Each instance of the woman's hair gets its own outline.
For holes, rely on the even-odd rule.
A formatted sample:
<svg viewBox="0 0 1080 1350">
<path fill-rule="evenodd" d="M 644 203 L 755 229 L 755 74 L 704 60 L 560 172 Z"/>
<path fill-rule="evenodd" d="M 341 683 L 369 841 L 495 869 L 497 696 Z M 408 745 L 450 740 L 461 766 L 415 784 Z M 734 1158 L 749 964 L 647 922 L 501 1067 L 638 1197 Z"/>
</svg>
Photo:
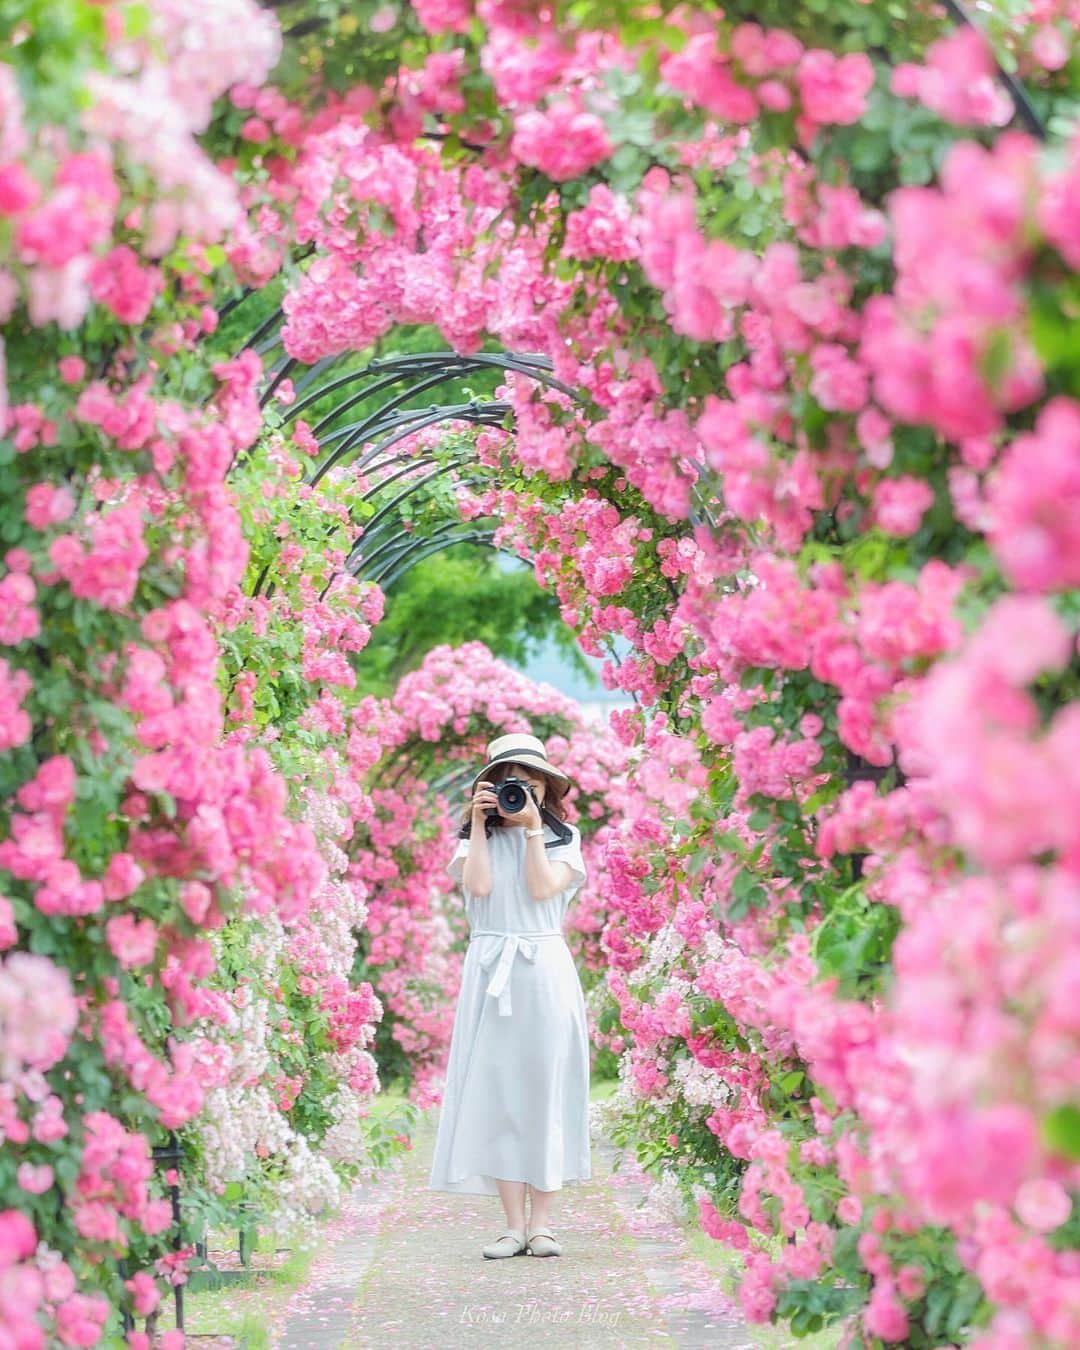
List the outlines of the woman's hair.
<svg viewBox="0 0 1080 1350">
<path fill-rule="evenodd" d="M 497 785 L 508 777 L 523 776 L 522 771 L 543 777 L 547 783 L 543 801 L 543 809 L 562 821 L 566 820 L 564 801 L 567 787 L 549 775 L 541 774 L 539 770 L 532 770 L 526 765 L 518 765 L 511 762 L 505 762 L 495 766 L 485 780 Z M 461 824 L 461 832 L 470 824 L 472 815 L 472 802 L 470 797 Z M 491 824 L 497 828 L 506 827 L 506 822 L 502 816 L 491 817 Z"/>
</svg>

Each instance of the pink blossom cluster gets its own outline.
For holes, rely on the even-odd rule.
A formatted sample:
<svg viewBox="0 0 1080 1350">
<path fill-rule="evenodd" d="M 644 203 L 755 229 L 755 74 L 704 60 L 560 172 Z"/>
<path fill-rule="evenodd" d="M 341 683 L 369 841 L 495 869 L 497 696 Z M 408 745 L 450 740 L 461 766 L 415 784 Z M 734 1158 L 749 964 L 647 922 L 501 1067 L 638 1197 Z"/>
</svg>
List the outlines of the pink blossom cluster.
<svg viewBox="0 0 1080 1350">
<path fill-rule="evenodd" d="M 89 525 L 89 548 L 73 534 L 59 535 L 50 546 L 49 557 L 77 597 L 91 600 L 105 609 L 124 610 L 132 601 L 138 582 L 140 568 L 150 555 L 143 537 L 143 519 L 139 501 L 135 500 L 93 517 Z"/>
<path fill-rule="evenodd" d="M 406 322 L 436 322 L 439 315 L 445 327 L 457 326 L 462 350 L 475 349 L 478 316 L 471 313 L 475 305 L 463 289 L 459 295 L 454 251 L 475 232 L 466 226 L 463 203 L 453 201 L 452 175 L 435 170 L 432 156 L 369 143 L 366 131 L 345 126 L 309 141 L 295 175 L 299 194 L 296 209 L 298 235 L 325 242 L 330 252 L 314 261 L 297 288 L 288 293 L 283 306 L 288 319 L 282 333 L 288 349 L 301 359 L 312 360 L 327 352 L 367 347 L 398 318 Z M 441 223 L 427 232 L 422 264 L 406 269 L 406 261 L 414 256 L 419 220 L 430 217 Z M 419 191 L 419 210 L 413 202 Z"/>
<path fill-rule="evenodd" d="M 898 278 L 893 296 L 875 295 L 866 304 L 860 354 L 873 375 L 874 396 L 884 410 L 899 421 L 929 424 L 953 441 L 985 436 L 1000 430 L 1004 415 L 1030 405 L 1043 391 L 1042 371 L 1021 323 L 1027 304 L 1023 282 L 1031 258 L 1030 205 L 1038 184 L 1034 142 L 1022 133 L 1008 132 L 988 151 L 968 141 L 949 150 L 938 187 L 899 189 L 892 198 L 891 211 Z M 991 380 L 984 363 L 996 333 L 1008 357 L 1002 377 Z"/>
<path fill-rule="evenodd" d="M 6 259 L 0 287 L 0 317 L 7 319 L 21 297 L 36 328 L 54 322 L 66 329 L 77 327 L 92 302 L 102 303 L 124 324 L 143 323 L 162 284 L 161 274 L 120 238 L 125 229 L 137 229 L 150 258 L 165 254 L 180 233 L 213 243 L 237 217 L 239 204 L 228 174 L 215 167 L 193 138 L 207 126 L 213 101 L 234 82 L 262 79 L 278 58 L 281 40 L 275 19 L 250 0 L 232 0 L 211 10 L 187 0 L 163 0 L 154 10 L 148 33 L 133 41 L 112 24 L 105 26 L 112 68 L 87 74 L 83 127 L 87 148 L 71 149 L 71 140 L 59 126 L 30 126 L 12 67 L 0 65 L 0 121 L 4 128 L 0 157 L 0 217 L 10 220 L 14 234 L 10 265 Z M 128 166 L 155 179 L 160 193 L 148 206 L 123 195 L 121 170 Z"/>
<path fill-rule="evenodd" d="M 800 134 L 809 142 L 819 126 L 856 123 L 865 111 L 867 95 L 875 79 L 870 59 L 861 52 L 839 56 L 824 49 L 807 49 L 790 33 L 780 29 L 763 30 L 757 23 L 741 23 L 721 36 L 713 24 L 701 21 L 681 51 L 663 58 L 660 71 L 665 81 L 722 123 L 744 123 L 754 121 L 763 110 L 781 112 L 798 105 Z"/>
<path fill-rule="evenodd" d="M 30 716 L 21 705 L 31 686 L 31 680 L 25 671 L 11 668 L 6 659 L 0 657 L 0 749 L 7 750 L 23 743 L 29 738 L 32 728 Z"/>
<path fill-rule="evenodd" d="M 47 957 L 31 952 L 13 951 L 0 961 L 0 1077 L 6 1082 L 22 1083 L 28 1071 L 44 1072 L 63 1059 L 76 1026 L 78 1012 L 70 979 L 66 970 L 56 965 Z"/>
<path fill-rule="evenodd" d="M 145 53 L 154 52 L 160 58 L 171 97 L 183 108 L 194 131 L 204 130 L 210 119 L 214 104 L 223 92 L 239 85 L 260 84 L 280 56 L 283 41 L 273 15 L 246 0 L 226 0 L 210 9 L 192 0 L 158 0 L 152 15 L 152 33 L 144 37 Z M 212 51 L 213 61 L 204 59 Z"/>
<path fill-rule="evenodd" d="M 474 7 L 470 0 L 413 0 L 412 6 L 420 22 L 426 30 L 433 33 L 463 31 L 472 16 Z"/>
<path fill-rule="evenodd" d="M 534 42 L 523 43 L 518 34 L 508 27 L 495 27 L 490 32 L 480 55 L 481 67 L 491 78 L 500 107 L 508 108 L 533 105 L 558 88 L 573 58 L 573 47 L 566 37 L 550 27 L 538 35 Z"/>
<path fill-rule="evenodd" d="M 991 47 L 985 35 L 973 25 L 961 25 L 955 32 L 932 43 L 926 51 L 924 64 L 902 63 L 894 68 L 891 79 L 891 90 L 898 95 L 915 98 L 947 121 L 960 125 L 1004 126 L 1013 115 L 1012 99 L 997 78 L 996 65 Z"/>
<path fill-rule="evenodd" d="M 542 274 L 543 241 L 514 232 L 509 221 L 498 219 L 508 201 L 505 182 L 478 164 L 463 170 L 444 169 L 430 149 L 381 143 L 365 128 L 345 122 L 307 141 L 295 172 L 297 235 L 320 244 L 320 253 L 284 299 L 283 339 L 290 353 L 309 362 L 332 352 L 367 348 L 394 323 L 437 325 L 457 352 L 471 353 L 481 346 L 486 327 L 498 332 L 509 346 L 526 349 L 547 345 L 555 331 L 557 315 L 573 286 Z"/>
<path fill-rule="evenodd" d="M 638 256 L 638 248 L 632 228 L 632 214 L 627 198 L 614 194 L 605 184 L 597 184 L 591 189 L 586 206 L 567 215 L 565 253 L 570 257 L 579 259 L 604 258 L 614 261 L 628 261 Z"/>
<path fill-rule="evenodd" d="M 44 1350 L 49 1343 L 66 1347 L 91 1346 L 99 1342 L 110 1309 L 107 1298 L 77 1293 L 75 1272 L 60 1254 L 39 1240 L 33 1222 L 21 1211 L 11 1208 L 0 1211 L 0 1324 L 8 1344 L 28 1350 Z"/>
<path fill-rule="evenodd" d="M 612 153 L 613 146 L 601 119 L 572 99 L 563 99 L 552 104 L 542 112 L 534 108 L 522 113 L 516 119 L 511 149 L 521 163 L 538 169 L 555 182 L 576 178 L 603 161 Z"/>
<path fill-rule="evenodd" d="M 150 1235 L 166 1230 L 172 1222 L 171 1204 L 167 1197 L 153 1198 L 148 1184 L 154 1173 L 154 1166 L 145 1135 L 125 1130 L 121 1123 L 106 1112 L 91 1112 L 84 1118 L 85 1138 L 80 1173 L 75 1184 L 75 1198 L 72 1219 L 81 1236 L 94 1243 L 126 1245 L 126 1233 L 120 1220 L 126 1220 Z"/>
<path fill-rule="evenodd" d="M 1049 852 L 1063 859 L 1074 859 L 1080 850 L 1078 823 L 1070 806 L 1076 771 L 1076 737 L 1080 726 L 1074 706 L 1062 707 L 1045 725 L 1029 687 L 1045 672 L 1059 672 L 1075 652 L 1075 635 L 1043 598 L 1006 596 L 992 606 L 980 628 L 953 660 L 939 663 L 927 676 L 902 727 L 902 763 L 922 777 L 963 851 L 989 870 L 1022 863 Z M 994 766 L 1008 762 L 1011 771 L 1003 778 Z M 949 745 L 949 755 L 942 755 L 940 746 Z"/>
<path fill-rule="evenodd" d="M 800 162 L 789 167 L 783 178 L 784 219 L 794 227 L 799 241 L 811 249 L 832 251 L 850 248 L 872 249 L 883 243 L 888 233 L 888 222 L 883 212 L 867 205 L 854 188 L 847 184 L 833 185 L 819 181 L 812 165 Z"/>
<path fill-rule="evenodd" d="M 1061 396 L 1047 403 L 1039 414 L 1034 431 L 1016 437 L 1001 454 L 986 483 L 987 535 L 1008 581 L 1019 591 L 1044 593 L 1080 587 L 1080 403 Z"/>
</svg>

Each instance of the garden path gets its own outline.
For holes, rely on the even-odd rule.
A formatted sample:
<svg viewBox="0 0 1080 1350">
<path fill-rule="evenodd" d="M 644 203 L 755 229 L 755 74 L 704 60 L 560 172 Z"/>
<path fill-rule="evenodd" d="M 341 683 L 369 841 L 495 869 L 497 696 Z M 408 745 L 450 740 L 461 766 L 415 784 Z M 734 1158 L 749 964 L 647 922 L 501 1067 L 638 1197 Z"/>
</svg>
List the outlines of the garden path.
<svg viewBox="0 0 1080 1350">
<path fill-rule="evenodd" d="M 554 1207 L 552 1226 L 563 1246 L 562 1257 L 484 1260 L 480 1248 L 503 1230 L 501 1209 L 496 1198 L 453 1195 L 425 1190 L 437 1122 L 434 1110 L 421 1116 L 411 1149 L 393 1173 L 351 1195 L 342 1230 L 316 1262 L 307 1285 L 292 1297 L 274 1341 L 277 1350 L 427 1350 L 433 1346 L 498 1344 L 504 1347 L 674 1347 L 680 1350 L 751 1350 L 746 1326 L 673 1225 L 637 1209 L 645 1190 L 639 1170 L 628 1158 L 614 1171 L 615 1150 L 603 1140 L 593 1144 L 593 1180 L 566 1188 Z"/>
</svg>

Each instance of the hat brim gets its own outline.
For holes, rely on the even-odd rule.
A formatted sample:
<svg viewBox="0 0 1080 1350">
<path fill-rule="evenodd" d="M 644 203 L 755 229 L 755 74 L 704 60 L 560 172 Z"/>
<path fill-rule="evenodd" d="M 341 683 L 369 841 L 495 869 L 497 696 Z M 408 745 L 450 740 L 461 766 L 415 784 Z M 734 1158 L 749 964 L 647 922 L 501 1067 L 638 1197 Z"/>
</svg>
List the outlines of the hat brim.
<svg viewBox="0 0 1080 1350">
<path fill-rule="evenodd" d="M 572 786 L 571 780 L 567 775 L 556 769 L 541 757 L 526 750 L 509 753 L 489 762 L 474 780 L 473 787 L 495 768 L 510 764 L 518 764 L 541 773 L 551 778 L 565 788 Z"/>
</svg>

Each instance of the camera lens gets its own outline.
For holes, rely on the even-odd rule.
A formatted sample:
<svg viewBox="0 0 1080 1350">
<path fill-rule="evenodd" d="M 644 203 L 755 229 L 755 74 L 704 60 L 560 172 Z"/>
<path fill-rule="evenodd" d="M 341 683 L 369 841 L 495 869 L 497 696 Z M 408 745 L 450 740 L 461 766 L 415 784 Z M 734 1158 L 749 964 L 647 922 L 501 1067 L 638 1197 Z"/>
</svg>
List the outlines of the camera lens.
<svg viewBox="0 0 1080 1350">
<path fill-rule="evenodd" d="M 518 782 L 506 781 L 498 788 L 497 797 L 500 809 L 507 814 L 516 814 L 523 810 L 526 803 L 525 789 Z"/>
</svg>

